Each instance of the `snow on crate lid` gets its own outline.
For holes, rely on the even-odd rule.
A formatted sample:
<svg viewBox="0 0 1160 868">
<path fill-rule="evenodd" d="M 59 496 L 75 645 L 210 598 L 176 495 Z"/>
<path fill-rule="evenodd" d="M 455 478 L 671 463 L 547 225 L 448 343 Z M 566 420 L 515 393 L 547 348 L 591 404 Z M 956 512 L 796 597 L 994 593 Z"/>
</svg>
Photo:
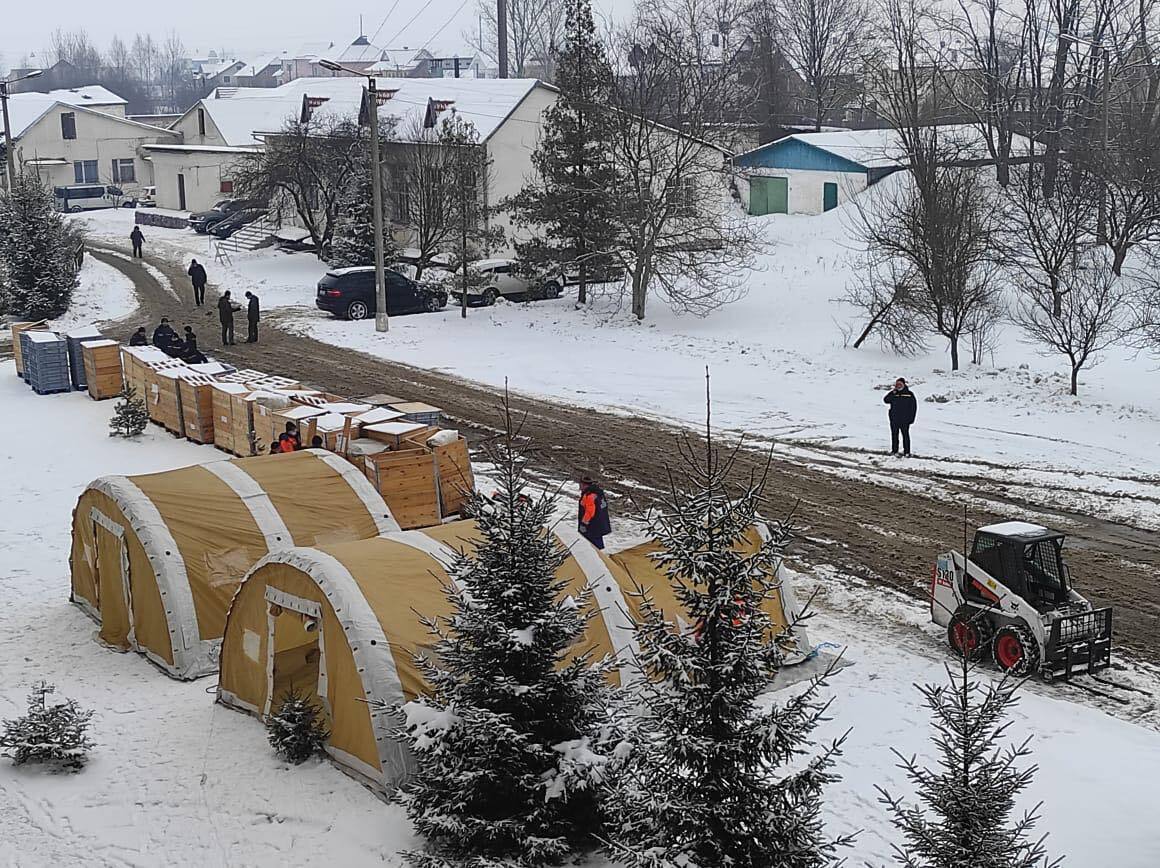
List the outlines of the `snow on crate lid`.
<svg viewBox="0 0 1160 868">
<path fill-rule="evenodd" d="M 85 342 L 86 346 L 91 347 L 101 347 L 116 346 L 118 345 L 118 341 L 106 338 L 106 339 Z"/>
<path fill-rule="evenodd" d="M 324 412 L 341 414 L 362 413 L 372 409 L 369 405 L 350 402 L 330 402 L 319 405 Z"/>
<path fill-rule="evenodd" d="M 363 425 L 369 425 L 397 420 L 403 417 L 404 413 L 379 407 L 375 407 L 354 417 L 355 421 Z"/>
<path fill-rule="evenodd" d="M 212 384 L 213 388 L 219 391 L 233 395 L 248 394 L 250 390 L 246 386 L 235 383 L 218 381 Z"/>
<path fill-rule="evenodd" d="M 294 420 L 298 420 L 323 415 L 324 411 L 316 407 L 301 405 L 296 405 L 283 410 L 279 411 L 279 415 L 287 419 Z"/>
<path fill-rule="evenodd" d="M 34 331 L 30 330 L 24 332 L 28 340 L 35 343 L 48 343 L 64 341 L 65 339 L 50 331 Z"/>
<path fill-rule="evenodd" d="M 76 328 L 66 332 L 66 336 L 73 339 L 88 337 L 100 337 L 102 332 L 94 325 L 88 325 Z"/>
<path fill-rule="evenodd" d="M 402 402 L 393 404 L 392 408 L 405 414 L 434 413 L 442 413 L 441 408 L 422 402 Z"/>
<path fill-rule="evenodd" d="M 150 346 L 122 346 L 122 352 L 145 362 L 152 361 L 159 361 L 168 360 L 170 357 L 162 351 Z"/>
<path fill-rule="evenodd" d="M 338 431 L 343 429 L 349 420 L 348 417 L 335 413 L 327 413 L 316 418 L 316 425 L 318 430 L 325 431 Z"/>
<path fill-rule="evenodd" d="M 199 373 L 207 375 L 216 375 L 225 374 L 233 371 L 233 368 L 220 362 L 212 361 L 210 362 L 196 364 L 189 366 L 194 370 Z"/>
<path fill-rule="evenodd" d="M 979 531 L 1002 536 L 1036 536 L 1051 533 L 1051 531 L 1043 526 L 1021 521 L 1008 521 L 980 527 Z"/>
<path fill-rule="evenodd" d="M 428 427 L 418 423 L 391 421 L 367 426 L 364 426 L 364 430 L 393 436 L 403 436 L 409 433 Z"/>
</svg>

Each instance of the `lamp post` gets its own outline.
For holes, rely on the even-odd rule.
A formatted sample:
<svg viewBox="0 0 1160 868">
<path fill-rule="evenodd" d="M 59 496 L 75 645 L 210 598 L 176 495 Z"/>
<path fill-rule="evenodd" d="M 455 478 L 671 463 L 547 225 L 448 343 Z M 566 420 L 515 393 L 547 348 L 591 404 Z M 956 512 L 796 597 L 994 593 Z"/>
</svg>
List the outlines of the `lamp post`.
<svg viewBox="0 0 1160 868">
<path fill-rule="evenodd" d="M 43 70 L 33 70 L 27 74 L 17 78 L 0 82 L 0 104 L 2 108 L 4 135 L 6 150 L 7 169 L 5 177 L 5 186 L 7 191 L 11 192 L 15 174 L 15 162 L 9 115 L 8 104 L 9 93 L 8 86 L 17 82 L 37 77 L 43 74 Z"/>
<path fill-rule="evenodd" d="M 365 102 L 367 109 L 371 143 L 371 158 L 376 298 L 376 331 L 387 332 L 389 328 L 386 294 L 383 231 L 383 219 L 378 121 L 379 94 L 376 77 L 327 59 L 322 59 L 318 62 L 323 68 L 336 72 L 346 72 L 366 79 Z"/>
</svg>

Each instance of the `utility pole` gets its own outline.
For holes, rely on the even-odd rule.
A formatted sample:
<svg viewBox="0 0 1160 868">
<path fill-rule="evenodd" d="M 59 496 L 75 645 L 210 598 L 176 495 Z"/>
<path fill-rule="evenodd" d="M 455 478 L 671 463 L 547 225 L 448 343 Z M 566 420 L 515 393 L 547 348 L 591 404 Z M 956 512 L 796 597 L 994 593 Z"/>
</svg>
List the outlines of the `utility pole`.
<svg viewBox="0 0 1160 868">
<path fill-rule="evenodd" d="M 2 106 L 3 128 L 7 168 L 5 176 L 5 187 L 7 192 L 11 192 L 15 179 L 15 160 L 8 105 L 9 92 L 8 87 L 14 83 L 42 75 L 42 70 L 35 70 L 18 78 L 5 81 L 0 80 L 0 106 Z"/>
<path fill-rule="evenodd" d="M 380 144 L 378 130 L 378 111 L 379 105 L 376 78 L 370 75 L 367 80 L 366 96 L 368 103 L 371 154 L 375 273 L 376 289 L 376 332 L 387 332 L 389 328 L 385 279 L 381 169 L 380 168 Z"/>
<path fill-rule="evenodd" d="M 1101 45 L 1100 50 L 1103 55 L 1103 65 L 1102 148 L 1101 161 L 1106 170 L 1108 163 L 1109 129 L 1109 101 L 1110 57 L 1106 46 Z M 1106 245 L 1108 241 L 1107 224 L 1107 185 L 1106 180 L 1101 180 L 1101 185 L 1098 215 L 1097 236 L 1098 242 Z"/>
<path fill-rule="evenodd" d="M 497 0 L 497 56 L 499 68 L 498 77 L 502 79 L 508 78 L 508 43 L 507 0 Z"/>
</svg>

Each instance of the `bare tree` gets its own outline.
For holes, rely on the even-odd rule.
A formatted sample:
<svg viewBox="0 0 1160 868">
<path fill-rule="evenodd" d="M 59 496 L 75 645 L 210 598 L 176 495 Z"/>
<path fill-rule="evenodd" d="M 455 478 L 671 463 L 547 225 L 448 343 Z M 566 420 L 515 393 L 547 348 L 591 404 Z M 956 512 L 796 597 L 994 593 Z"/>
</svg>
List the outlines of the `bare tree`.
<svg viewBox="0 0 1160 868">
<path fill-rule="evenodd" d="M 288 202 L 310 235 L 320 258 L 327 259 L 342 195 L 357 164 L 366 160 L 366 140 L 356 121 L 331 113 L 314 113 L 305 120 L 294 118 L 287 120 L 280 131 L 267 137 L 262 151 L 251 157 L 240 158 L 233 166 L 235 194 L 242 198 L 251 198 L 270 203 L 275 207 Z"/>
<path fill-rule="evenodd" d="M 1073 265 L 1080 245 L 1093 227 L 1093 216 L 1099 193 L 1098 184 L 1089 174 L 1077 168 L 1065 168 L 1067 176 L 1055 185 L 1051 197 L 1044 196 L 1042 179 L 1043 167 L 1035 163 L 1013 168 L 1005 196 L 1006 208 L 1000 236 L 1007 262 L 1020 274 L 1022 282 L 1039 285 L 1052 296 L 1052 312 L 1058 316 L 1066 289 L 1062 276 Z"/>
<path fill-rule="evenodd" d="M 51 54 L 58 60 L 64 61 L 75 67 L 81 72 L 93 76 L 99 74 L 104 62 L 101 52 L 91 41 L 85 30 L 65 31 L 59 27 L 53 33 L 51 39 Z"/>
<path fill-rule="evenodd" d="M 554 50 L 559 47 L 565 18 L 565 4 L 560 0 L 508 0 L 507 15 L 509 60 L 513 77 L 525 77 L 536 67 L 536 74 L 549 82 L 553 79 Z M 478 0 L 476 9 L 479 30 L 467 34 L 472 45 L 494 63 L 498 63 L 498 45 L 495 0 Z"/>
<path fill-rule="evenodd" d="M 1098 362 L 1100 353 L 1123 336 L 1129 295 L 1128 283 L 1117 276 L 1108 258 L 1098 250 L 1082 256 L 1074 267 L 1069 267 L 1064 277 L 1066 291 L 1063 295 L 1061 313 L 1054 313 L 1055 296 L 1040 283 L 1028 281 L 1021 284 L 1019 304 L 1012 314 L 1016 323 L 1045 354 L 1062 354 L 1067 358 L 1070 368 L 1070 395 L 1078 394 L 1078 375 L 1083 368 L 1093 366 Z"/>
<path fill-rule="evenodd" d="M 638 58 L 633 74 L 619 79 L 613 91 L 612 156 L 622 180 L 614 194 L 617 200 L 613 209 L 620 249 L 615 252 L 630 277 L 633 314 L 643 320 L 649 294 L 654 291 L 676 310 L 702 315 L 745 294 L 745 281 L 741 269 L 750 265 L 757 244 L 753 228 L 734 208 L 727 195 L 727 154 L 707 142 L 728 86 L 727 74 L 714 75 L 711 68 L 697 62 L 697 52 L 688 33 L 664 27 L 636 28 L 625 33 L 619 46 L 626 57 L 643 45 L 650 45 L 644 59 Z M 651 119 L 656 114 L 672 119 L 673 127 Z"/>
<path fill-rule="evenodd" d="M 927 349 L 923 330 L 914 309 L 911 296 L 918 283 L 911 267 L 900 260 L 889 256 L 882 257 L 868 250 L 855 272 L 857 276 L 847 287 L 843 300 L 862 313 L 866 319 L 866 323 L 853 343 L 853 348 L 858 349 L 874 334 L 883 348 L 902 356 L 916 355 Z"/>
<path fill-rule="evenodd" d="M 868 47 L 867 6 L 859 0 L 783 0 L 774 7 L 776 18 L 776 34 L 779 46 L 792 66 L 803 79 L 812 108 L 812 116 L 816 130 L 820 130 L 825 119 L 831 111 L 843 105 L 854 95 L 853 76 L 861 67 L 861 60 Z"/>
</svg>

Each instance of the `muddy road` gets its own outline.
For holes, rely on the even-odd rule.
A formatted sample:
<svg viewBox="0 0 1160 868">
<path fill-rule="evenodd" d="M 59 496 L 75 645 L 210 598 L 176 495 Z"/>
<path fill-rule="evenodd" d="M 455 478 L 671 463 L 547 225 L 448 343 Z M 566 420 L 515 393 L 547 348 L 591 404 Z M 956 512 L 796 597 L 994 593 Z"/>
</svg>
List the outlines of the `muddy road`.
<svg viewBox="0 0 1160 868">
<path fill-rule="evenodd" d="M 1022 499 L 987 480 L 898 467 L 907 484 L 903 488 L 848 478 L 826 469 L 826 455 L 809 463 L 777 456 L 776 448 L 769 464 L 770 515 L 786 514 L 796 505 L 794 558 L 804 564 L 823 565 L 920 596 L 925 595 L 935 554 L 962 545 L 964 502 L 973 503 L 986 485 L 988 500 L 1056 517 L 1073 535 L 1069 542 L 1071 571 L 1080 589 L 1097 603 L 1115 606 L 1116 644 L 1153 663 L 1160 661 L 1160 534 L 1085 516 L 1053 503 L 1048 489 L 1039 501 Z M 154 258 L 147 259 L 167 276 L 181 298 L 176 299 L 146 268 L 124 256 L 128 249 L 92 243 L 92 255 L 127 275 L 138 289 L 140 310 L 122 324 L 125 339 L 138 322 L 151 330 L 161 315 L 169 315 L 177 327 L 194 322 L 202 350 L 237 365 L 294 377 L 314 387 L 349 396 L 386 393 L 439 405 L 453 424 L 475 441 L 492 436 L 504 423 L 497 389 L 444 374 L 383 360 L 280 331 L 274 318 L 263 321 L 259 344 L 220 348 L 215 289 L 211 283 L 205 310 L 195 312 L 185 270 Z M 686 435 L 693 444 L 704 443 L 696 432 L 686 432 L 651 419 L 604 413 L 513 394 L 511 402 L 535 448 L 535 460 L 544 473 L 569 479 L 589 470 L 611 481 L 610 494 L 630 495 L 637 504 L 646 504 L 668 485 L 670 468 L 679 471 L 678 438 Z M 739 452 L 734 470 L 739 479 L 764 470 L 769 452 L 756 446 Z M 1010 517 L 969 506 L 966 518 L 971 527 Z M 244 313 L 237 324 L 238 337 L 245 337 Z"/>
</svg>

